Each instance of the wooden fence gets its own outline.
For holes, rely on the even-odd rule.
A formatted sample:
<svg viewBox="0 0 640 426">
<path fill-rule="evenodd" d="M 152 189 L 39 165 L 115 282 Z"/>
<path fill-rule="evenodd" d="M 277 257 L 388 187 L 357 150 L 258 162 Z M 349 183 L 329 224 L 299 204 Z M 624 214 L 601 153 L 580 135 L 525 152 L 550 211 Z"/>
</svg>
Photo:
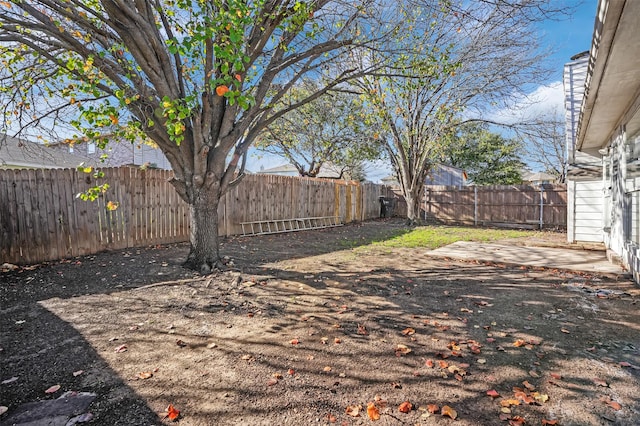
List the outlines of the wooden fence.
<svg viewBox="0 0 640 426">
<path fill-rule="evenodd" d="M 545 228 L 566 229 L 567 223 L 567 194 L 566 185 L 524 185 L 502 186 L 504 185 L 458 187 L 444 186 L 425 186 L 425 192 L 421 207 L 427 221 L 451 224 L 513 226 L 536 228 Z"/>
<path fill-rule="evenodd" d="M 105 176 L 97 181 L 91 175 L 69 169 L 0 170 L 0 264 L 4 262 L 26 264 L 90 254 L 105 250 L 187 241 L 189 234 L 189 209 L 168 182 L 173 172 L 160 170 L 142 170 L 135 168 L 103 169 Z M 219 232 L 222 237 L 241 233 L 240 222 L 322 216 L 340 216 L 344 223 L 379 217 L 379 198 L 385 187 L 378 185 L 353 182 L 264 175 L 248 175 L 222 198 L 219 208 Z M 111 186 L 106 193 L 95 202 L 83 201 L 75 196 L 96 184 L 107 183 Z M 118 209 L 110 211 L 105 206 L 108 201 L 119 202 Z"/>
</svg>

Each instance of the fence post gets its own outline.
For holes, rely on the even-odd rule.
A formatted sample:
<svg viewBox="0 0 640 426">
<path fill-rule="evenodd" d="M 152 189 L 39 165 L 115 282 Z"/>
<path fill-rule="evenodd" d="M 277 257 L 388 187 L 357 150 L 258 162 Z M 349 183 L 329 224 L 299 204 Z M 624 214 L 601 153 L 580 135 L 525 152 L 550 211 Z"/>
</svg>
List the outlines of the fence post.
<svg viewBox="0 0 640 426">
<path fill-rule="evenodd" d="M 544 184 L 540 183 L 540 212 L 539 225 L 539 229 L 542 230 L 544 222 L 543 221 L 543 215 L 544 195 Z"/>
<path fill-rule="evenodd" d="M 478 186 L 474 185 L 474 226 L 478 226 L 478 198 L 477 187 Z"/>
</svg>

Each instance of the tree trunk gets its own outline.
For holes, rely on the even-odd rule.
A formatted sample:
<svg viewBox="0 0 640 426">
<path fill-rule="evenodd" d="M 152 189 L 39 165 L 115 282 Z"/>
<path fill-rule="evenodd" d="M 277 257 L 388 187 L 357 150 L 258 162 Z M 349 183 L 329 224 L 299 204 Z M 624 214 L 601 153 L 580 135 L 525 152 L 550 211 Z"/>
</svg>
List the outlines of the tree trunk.
<svg viewBox="0 0 640 426">
<path fill-rule="evenodd" d="M 421 191 L 411 190 L 404 194 L 405 200 L 407 204 L 407 224 L 412 226 L 417 225 L 422 223 L 422 219 L 420 213 L 420 195 Z"/>
<path fill-rule="evenodd" d="M 190 206 L 190 217 L 191 221 L 190 236 L 190 251 L 184 266 L 206 274 L 210 273 L 214 268 L 223 268 L 219 254 L 218 215 L 219 198 L 217 184 L 212 187 L 206 189 L 202 188 L 194 198 Z"/>
</svg>

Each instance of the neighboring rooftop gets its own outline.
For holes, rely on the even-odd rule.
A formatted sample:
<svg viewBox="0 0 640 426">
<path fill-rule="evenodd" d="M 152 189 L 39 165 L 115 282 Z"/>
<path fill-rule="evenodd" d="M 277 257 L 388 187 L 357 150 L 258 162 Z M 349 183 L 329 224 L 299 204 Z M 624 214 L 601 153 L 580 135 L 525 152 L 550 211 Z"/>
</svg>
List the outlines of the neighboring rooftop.
<svg viewBox="0 0 640 426">
<path fill-rule="evenodd" d="M 0 135 L 0 169 L 29 168 L 75 168 L 83 163 L 86 165 L 92 165 L 96 162 L 87 158 L 69 153 L 62 150 L 51 148 L 43 144 L 38 143 L 16 138 L 5 135 Z"/>
</svg>

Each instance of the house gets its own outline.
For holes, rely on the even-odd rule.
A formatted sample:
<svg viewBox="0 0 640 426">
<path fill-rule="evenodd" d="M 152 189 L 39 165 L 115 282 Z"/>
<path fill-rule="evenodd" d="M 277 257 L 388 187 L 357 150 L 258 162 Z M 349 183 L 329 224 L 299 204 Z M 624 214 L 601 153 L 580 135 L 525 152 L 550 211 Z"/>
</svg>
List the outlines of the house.
<svg viewBox="0 0 640 426">
<path fill-rule="evenodd" d="M 110 167 L 133 166 L 133 167 L 146 166 L 159 169 L 170 170 L 171 166 L 169 162 L 161 150 L 153 146 L 141 141 L 132 142 L 115 140 L 111 142 L 103 149 L 91 142 L 85 142 L 77 144 L 62 143 L 50 144 L 49 147 L 60 150 L 89 159 L 98 163 L 102 167 Z"/>
<path fill-rule="evenodd" d="M 543 172 L 532 172 L 526 171 L 522 173 L 522 182 L 534 185 L 551 184 L 556 182 L 557 178 L 550 174 Z"/>
<path fill-rule="evenodd" d="M 95 162 L 85 157 L 77 155 L 56 149 L 52 149 L 45 145 L 4 135 L 0 135 L 0 169 L 26 169 L 49 168 L 75 168 L 83 163 L 86 165 L 95 165 Z"/>
<path fill-rule="evenodd" d="M 344 172 L 342 168 L 328 163 L 324 163 L 316 177 L 330 179 L 349 179 L 348 173 Z M 255 174 L 279 175 L 284 176 L 299 176 L 298 168 L 291 164 L 284 164 L 274 167 L 265 169 L 261 168 L 262 169 Z"/>
<path fill-rule="evenodd" d="M 461 169 L 451 166 L 440 164 L 436 164 L 431 169 L 425 180 L 425 185 L 436 185 L 455 186 L 460 187 L 466 185 L 466 173 Z M 396 177 L 392 175 L 381 179 L 382 184 L 395 188 L 401 187 Z"/>
<path fill-rule="evenodd" d="M 640 34 L 637 30 L 637 21 L 640 14 L 640 2 L 633 0 L 599 0 L 592 44 L 585 73 L 584 94 L 575 131 L 566 138 L 575 137 L 575 146 L 570 146 L 568 182 L 569 199 L 573 198 L 569 217 L 573 231 L 567 234 L 570 241 L 582 241 L 591 238 L 604 242 L 609 254 L 620 259 L 631 271 L 636 281 L 640 281 Z"/>
<path fill-rule="evenodd" d="M 171 169 L 169 162 L 160 150 L 142 142 L 132 143 L 125 141 L 121 142 L 115 141 L 110 143 L 105 149 L 101 149 L 94 143 L 69 144 L 60 142 L 49 144 L 42 144 L 11 137 L 7 135 L 0 135 L 0 168 L 75 168 L 81 164 L 88 166 L 110 167 L 131 166 L 145 166 L 163 169 Z"/>
</svg>

